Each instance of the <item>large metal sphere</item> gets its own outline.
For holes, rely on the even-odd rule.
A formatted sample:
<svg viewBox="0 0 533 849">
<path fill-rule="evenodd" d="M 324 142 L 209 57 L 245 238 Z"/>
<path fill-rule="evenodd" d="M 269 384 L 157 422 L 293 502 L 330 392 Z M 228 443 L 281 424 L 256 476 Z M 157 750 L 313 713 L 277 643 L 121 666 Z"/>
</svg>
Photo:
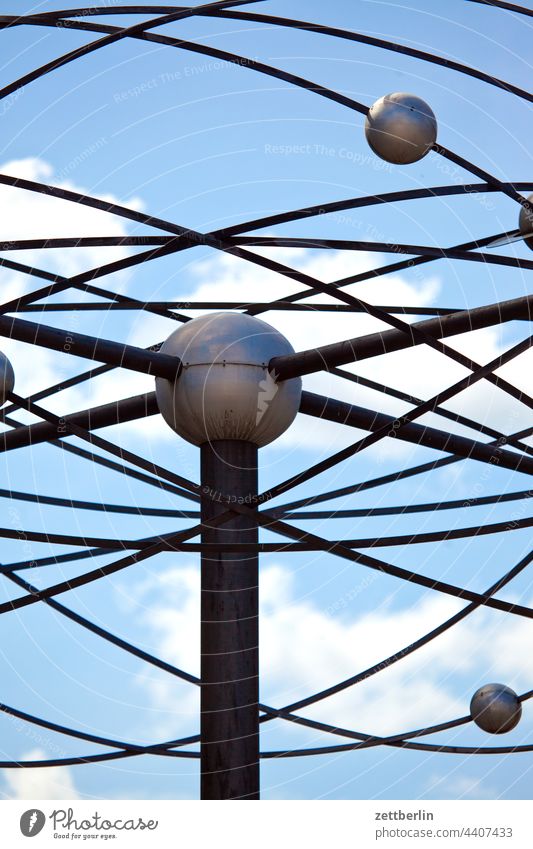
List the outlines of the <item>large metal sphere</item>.
<svg viewBox="0 0 533 849">
<path fill-rule="evenodd" d="M 521 233 L 533 233 L 533 211 L 529 212 L 525 207 L 522 207 L 519 218 L 519 228 Z M 525 244 L 531 249 L 533 250 L 533 235 L 530 238 L 524 239 Z M 527 199 L 533 208 L 533 193 Z"/>
<path fill-rule="evenodd" d="M 163 378 L 156 378 L 156 396 L 160 411 L 169 426 L 188 441 L 196 445 L 215 440 L 244 440 L 263 446 L 276 439 L 290 426 L 298 411 L 301 393 L 301 380 L 297 378 L 277 383 L 266 367 L 272 357 L 293 353 L 293 348 L 284 336 L 268 324 L 252 316 L 231 312 L 216 312 L 191 320 L 177 329 L 162 346 L 161 351 L 180 358 L 184 366 L 175 383 Z"/>
<path fill-rule="evenodd" d="M 484 731 L 494 734 L 503 734 L 513 729 L 518 723 L 521 717 L 522 711 L 521 703 L 513 690 L 506 686 L 498 683 L 492 683 L 485 685 L 478 689 L 472 698 L 470 705 L 470 711 L 473 721 Z"/>
<path fill-rule="evenodd" d="M 15 379 L 14 372 L 11 364 L 7 357 L 2 353 L 0 351 L 0 405 L 3 405 L 6 399 L 7 393 L 13 390 Z"/>
<path fill-rule="evenodd" d="M 402 92 L 389 94 L 377 100 L 371 107 L 367 115 L 365 126 L 366 139 L 374 152 L 385 161 L 396 164 L 407 164 L 415 162 L 423 158 L 435 142 L 437 134 L 437 123 L 434 113 L 426 102 L 415 95 Z"/>
</svg>

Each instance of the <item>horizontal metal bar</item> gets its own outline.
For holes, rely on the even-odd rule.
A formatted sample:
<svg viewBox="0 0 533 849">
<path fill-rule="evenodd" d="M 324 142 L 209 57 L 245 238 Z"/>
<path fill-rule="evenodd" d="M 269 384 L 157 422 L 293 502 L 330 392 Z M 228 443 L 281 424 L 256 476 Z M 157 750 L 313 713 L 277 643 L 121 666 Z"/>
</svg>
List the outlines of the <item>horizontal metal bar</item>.
<svg viewBox="0 0 533 849">
<path fill-rule="evenodd" d="M 34 323 L 22 319 L 0 315 L 0 335 L 9 338 L 69 354 L 140 372 L 173 380 L 178 376 L 181 369 L 180 359 L 168 355 L 109 340 L 96 338 L 71 331 Z"/>
<path fill-rule="evenodd" d="M 410 334 L 396 329 L 392 329 L 275 358 L 270 361 L 269 370 L 279 380 L 284 380 L 294 377 L 325 370 L 341 365 L 396 351 L 420 344 L 420 340 L 415 333 Z M 439 339 L 488 327 L 513 320 L 530 320 L 533 316 L 533 295 L 453 313 L 447 316 L 434 318 L 415 323 L 412 327 Z"/>
</svg>

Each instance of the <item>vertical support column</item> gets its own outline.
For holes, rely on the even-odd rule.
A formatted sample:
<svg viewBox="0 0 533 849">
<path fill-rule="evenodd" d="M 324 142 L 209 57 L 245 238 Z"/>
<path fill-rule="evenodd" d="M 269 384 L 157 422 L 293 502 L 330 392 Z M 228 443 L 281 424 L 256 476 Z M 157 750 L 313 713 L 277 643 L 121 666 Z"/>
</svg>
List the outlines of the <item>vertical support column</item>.
<svg viewBox="0 0 533 849">
<path fill-rule="evenodd" d="M 230 552 L 202 553 L 201 577 L 201 799 L 259 799 L 259 740 L 258 599 L 258 554 Z M 218 440 L 201 445 L 201 479 L 203 492 L 201 506 L 202 521 L 206 526 L 202 533 L 202 543 L 256 543 L 258 539 L 257 522 L 241 514 L 217 528 L 209 529 L 209 520 L 228 509 L 222 495 L 234 496 L 241 503 L 255 505 L 253 498 L 257 493 L 257 445 L 239 440 Z"/>
</svg>

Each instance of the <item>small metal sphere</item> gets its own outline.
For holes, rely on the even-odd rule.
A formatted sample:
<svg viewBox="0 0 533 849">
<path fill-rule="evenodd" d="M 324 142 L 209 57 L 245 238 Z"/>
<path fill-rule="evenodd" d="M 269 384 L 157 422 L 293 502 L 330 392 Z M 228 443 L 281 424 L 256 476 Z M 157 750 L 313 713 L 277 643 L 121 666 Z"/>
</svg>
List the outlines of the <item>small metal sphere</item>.
<svg viewBox="0 0 533 849">
<path fill-rule="evenodd" d="M 502 734 L 512 730 L 520 720 L 522 712 L 521 703 L 516 693 L 504 684 L 492 683 L 483 686 L 476 691 L 472 698 L 470 705 L 470 711 L 473 721 L 484 731 L 494 734 Z"/>
<path fill-rule="evenodd" d="M 365 134 L 369 145 L 378 156 L 388 162 L 396 164 L 408 164 L 418 161 L 424 157 L 436 140 L 437 132 L 437 123 L 433 111 L 425 101 L 415 95 L 401 92 L 386 95 L 377 100 L 370 108 L 365 123 Z"/>
<path fill-rule="evenodd" d="M 169 426 L 185 439 L 196 445 L 216 440 L 246 440 L 261 447 L 275 440 L 290 426 L 299 409 L 301 390 L 300 377 L 278 382 L 268 370 L 268 363 L 273 357 L 294 353 L 289 341 L 273 327 L 253 316 L 228 311 L 208 314 L 190 321 L 179 327 L 162 346 L 161 352 L 181 358 L 183 369 L 174 383 L 164 378 L 156 378 L 156 397 L 160 412 Z"/>
<path fill-rule="evenodd" d="M 0 352 L 0 407 L 5 402 L 7 393 L 13 390 L 15 379 L 13 368 L 8 358 L 4 354 Z"/>
<path fill-rule="evenodd" d="M 533 233 L 533 193 L 527 199 L 532 207 L 532 212 L 528 211 L 525 207 L 522 207 L 519 218 L 519 226 L 520 232 L 524 234 L 529 233 Z M 529 238 L 524 239 L 524 243 L 531 249 L 533 250 L 533 235 Z"/>
</svg>

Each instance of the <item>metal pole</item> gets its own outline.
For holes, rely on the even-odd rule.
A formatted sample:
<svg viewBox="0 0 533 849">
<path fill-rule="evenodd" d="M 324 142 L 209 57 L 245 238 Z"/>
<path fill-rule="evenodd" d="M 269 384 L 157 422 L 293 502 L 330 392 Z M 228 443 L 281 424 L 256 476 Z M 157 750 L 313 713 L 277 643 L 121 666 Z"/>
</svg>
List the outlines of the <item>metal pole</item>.
<svg viewBox="0 0 533 849">
<path fill-rule="evenodd" d="M 258 600 L 258 554 L 222 552 L 202 555 L 201 564 L 201 799 L 259 799 L 259 737 Z M 203 524 L 202 543 L 256 543 L 258 538 L 257 523 L 248 516 L 239 515 L 219 528 L 209 528 L 210 519 L 227 510 L 228 501 L 223 496 L 233 496 L 242 503 L 253 505 L 257 489 L 257 445 L 241 440 L 218 440 L 201 445 L 201 479 L 202 483 L 201 514 Z"/>
</svg>

